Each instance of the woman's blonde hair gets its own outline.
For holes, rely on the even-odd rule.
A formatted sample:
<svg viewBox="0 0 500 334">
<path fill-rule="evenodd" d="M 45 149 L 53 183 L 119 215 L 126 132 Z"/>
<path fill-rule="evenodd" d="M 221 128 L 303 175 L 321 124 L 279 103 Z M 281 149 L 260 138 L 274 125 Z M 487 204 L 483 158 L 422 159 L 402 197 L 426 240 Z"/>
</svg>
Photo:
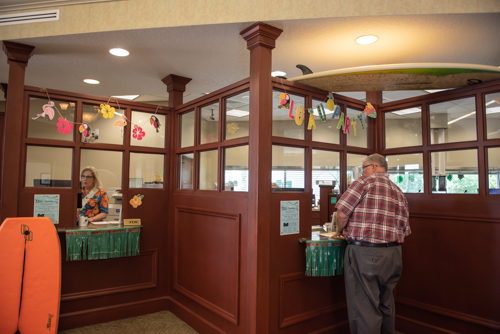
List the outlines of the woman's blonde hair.
<svg viewBox="0 0 500 334">
<path fill-rule="evenodd" d="M 95 167 L 91 166 L 87 166 L 82 170 L 81 175 L 82 176 L 85 171 L 89 171 L 92 173 L 94 180 L 94 189 L 100 189 L 102 186 L 102 184 L 98 176 L 98 173 Z"/>
</svg>

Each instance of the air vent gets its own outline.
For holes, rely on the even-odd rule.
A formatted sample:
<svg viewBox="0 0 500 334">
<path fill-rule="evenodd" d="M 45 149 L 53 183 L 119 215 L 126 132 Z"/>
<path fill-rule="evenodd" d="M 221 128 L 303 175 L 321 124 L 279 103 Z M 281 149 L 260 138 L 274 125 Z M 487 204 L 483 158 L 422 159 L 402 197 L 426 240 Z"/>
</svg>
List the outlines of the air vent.
<svg viewBox="0 0 500 334">
<path fill-rule="evenodd" d="M 4 15 L 0 15 L 0 26 L 5 25 L 9 25 L 30 23 L 51 21 L 55 21 L 59 20 L 59 9 L 54 10 L 42 11 L 35 12 L 20 13 Z"/>
</svg>

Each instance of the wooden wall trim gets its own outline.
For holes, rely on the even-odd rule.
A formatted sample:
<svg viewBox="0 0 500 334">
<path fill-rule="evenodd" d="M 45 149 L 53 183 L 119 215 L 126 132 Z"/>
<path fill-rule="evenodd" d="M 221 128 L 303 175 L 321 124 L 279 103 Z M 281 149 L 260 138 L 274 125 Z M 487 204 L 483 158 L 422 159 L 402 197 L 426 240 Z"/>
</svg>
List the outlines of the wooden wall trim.
<svg viewBox="0 0 500 334">
<path fill-rule="evenodd" d="M 439 221 L 440 220 L 445 220 L 462 221 L 467 222 L 490 223 L 500 223 L 500 219 L 496 218 L 489 217 L 473 216 L 463 215 L 457 216 L 446 214 L 448 215 L 441 215 L 434 213 L 429 213 L 421 212 L 419 213 L 410 213 L 410 219 L 413 218 L 427 219 Z"/>
<path fill-rule="evenodd" d="M 448 330 L 435 326 L 412 319 L 405 317 L 396 314 L 396 328 L 399 328 L 398 323 L 402 322 L 406 322 L 410 324 L 411 328 L 415 330 L 415 332 L 422 333 L 426 333 L 429 331 L 441 333 L 456 334 L 457 334 L 457 332 Z"/>
<path fill-rule="evenodd" d="M 174 314 L 190 324 L 197 323 L 195 329 L 206 334 L 215 333 L 225 334 L 226 332 L 217 327 L 195 312 L 180 302 L 172 298 L 168 297 L 169 305 L 170 303 L 169 311 L 172 311 Z M 206 327 L 201 330 L 198 328 L 201 326 Z M 191 319 L 186 319 L 187 316 Z"/>
<path fill-rule="evenodd" d="M 446 316 L 455 319 L 467 322 L 472 323 L 497 330 L 500 330 L 500 322 L 478 317 L 464 313 L 455 311 L 448 309 L 413 300 L 396 296 L 395 299 L 396 303 L 402 304 L 429 312 Z"/>
<path fill-rule="evenodd" d="M 65 294 L 61 296 L 61 302 L 94 297 L 107 295 L 134 291 L 155 288 L 158 286 L 158 250 L 150 250 L 146 251 L 142 251 L 139 256 L 151 256 L 152 267 L 151 276 L 151 281 L 138 284 L 119 286 L 111 288 L 101 289 L 81 292 L 75 293 Z"/>
<path fill-rule="evenodd" d="M 342 321 L 330 326 L 312 332 L 308 332 L 308 334 L 328 334 L 335 333 L 338 331 L 340 333 L 348 333 L 350 329 L 349 328 L 349 320 L 344 320 L 346 321 Z"/>
<path fill-rule="evenodd" d="M 285 284 L 290 281 L 297 280 L 305 279 L 306 277 L 302 271 L 297 273 L 293 273 L 280 276 L 280 285 L 279 292 L 280 290 L 279 306 L 280 328 L 284 328 L 298 323 L 304 322 L 308 320 L 328 314 L 330 314 L 338 310 L 346 308 L 346 302 L 341 302 L 333 304 L 328 306 L 315 309 L 299 314 L 293 316 L 285 317 L 284 311 L 285 307 Z"/>
</svg>

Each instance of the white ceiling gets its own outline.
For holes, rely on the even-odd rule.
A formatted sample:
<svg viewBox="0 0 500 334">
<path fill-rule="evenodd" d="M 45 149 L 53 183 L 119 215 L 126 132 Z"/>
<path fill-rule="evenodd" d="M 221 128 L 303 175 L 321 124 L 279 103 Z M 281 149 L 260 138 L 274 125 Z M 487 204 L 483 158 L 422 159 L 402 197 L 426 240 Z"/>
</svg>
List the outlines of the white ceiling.
<svg viewBox="0 0 500 334">
<path fill-rule="evenodd" d="M 103 96 L 140 94 L 138 101 L 164 101 L 168 99 L 166 87 L 160 80 L 170 74 L 192 78 L 185 93 L 185 101 L 189 101 L 249 76 L 249 52 L 243 39 L 239 33 L 254 22 L 178 27 L 95 33 L 13 40 L 17 42 L 35 46 L 35 52 L 28 65 L 26 73 L 26 85 Z M 479 14 L 418 15 L 311 19 L 265 22 L 283 30 L 273 51 L 273 70 L 284 70 L 289 78 L 302 74 L 296 65 L 303 64 L 315 72 L 366 65 L 425 62 L 445 62 L 478 64 L 500 66 L 500 13 Z M 355 43 L 355 38 L 367 34 L 376 34 L 380 39 L 372 45 L 362 46 Z M 8 67 L 6 55 L 0 51 L 0 82 L 6 83 L 8 79 Z M 108 49 L 119 46 L 130 51 L 130 56 L 122 58 L 110 55 Z M 82 82 L 86 78 L 100 79 L 101 85 L 89 85 Z"/>
</svg>

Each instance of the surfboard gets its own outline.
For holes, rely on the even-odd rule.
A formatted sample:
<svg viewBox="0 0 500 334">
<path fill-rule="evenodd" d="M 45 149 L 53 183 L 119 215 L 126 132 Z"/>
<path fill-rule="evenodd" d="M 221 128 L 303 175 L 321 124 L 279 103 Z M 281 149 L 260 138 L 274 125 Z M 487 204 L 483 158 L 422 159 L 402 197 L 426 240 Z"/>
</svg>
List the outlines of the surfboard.
<svg viewBox="0 0 500 334">
<path fill-rule="evenodd" d="M 423 90 L 430 89 L 448 89 L 500 79 L 500 68 L 495 66 L 455 63 L 405 63 L 399 64 L 373 65 L 332 70 L 308 74 L 292 78 L 288 80 L 329 91 L 336 92 L 365 91 Z"/>
<path fill-rule="evenodd" d="M 49 217 L 28 217 L 26 218 L 7 218 L 0 227 L 0 333 L 15 333 L 18 329 L 21 334 L 40 333 L 57 333 L 59 318 L 60 295 L 61 289 L 61 252 L 59 238 L 55 227 Z"/>
</svg>

